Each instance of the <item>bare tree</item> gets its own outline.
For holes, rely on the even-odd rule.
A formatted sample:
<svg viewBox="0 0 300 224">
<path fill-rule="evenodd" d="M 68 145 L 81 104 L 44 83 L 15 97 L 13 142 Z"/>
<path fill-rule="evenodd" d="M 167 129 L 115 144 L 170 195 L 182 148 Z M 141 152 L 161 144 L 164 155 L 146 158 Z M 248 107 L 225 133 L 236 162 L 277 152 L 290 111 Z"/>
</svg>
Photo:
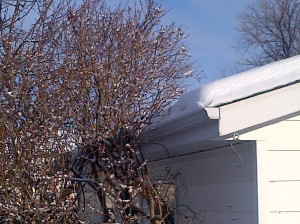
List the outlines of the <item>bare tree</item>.
<svg viewBox="0 0 300 224">
<path fill-rule="evenodd" d="M 237 47 L 243 51 L 247 51 L 246 59 L 242 62 L 246 65 L 255 66 L 260 66 L 275 61 L 291 57 L 300 53 L 300 2 L 297 0 L 258 0 L 255 3 L 248 5 L 245 9 L 239 16 L 239 25 L 237 30 L 240 34 L 240 39 Z"/>
<path fill-rule="evenodd" d="M 144 218 L 154 223 L 161 223 L 172 211 L 164 202 L 164 197 L 157 185 L 153 185 L 146 167 L 146 162 L 141 152 L 139 138 L 144 129 L 162 114 L 172 101 L 182 93 L 183 89 L 182 81 L 191 74 L 191 65 L 188 61 L 189 57 L 182 41 L 185 37 L 183 31 L 172 24 L 167 26 L 162 26 L 160 21 L 164 13 L 161 7 L 152 1 L 136 2 L 130 5 L 121 5 L 113 10 L 106 6 L 103 1 L 89 1 L 81 7 L 69 10 L 68 27 L 65 31 L 61 43 L 61 50 L 64 54 L 60 75 L 66 79 L 64 99 L 69 106 L 64 119 L 70 121 L 72 126 L 68 130 L 64 130 L 68 138 L 76 140 L 77 154 L 71 162 L 70 167 L 75 176 L 70 180 L 76 180 L 92 188 L 98 197 L 103 212 L 103 222 L 114 222 L 114 216 L 120 217 L 123 223 L 130 223 Z M 109 210 L 108 203 L 113 204 L 113 210 Z M 142 204 L 142 198 L 148 206 Z"/>
<path fill-rule="evenodd" d="M 79 220 L 78 214 L 79 208 L 88 209 L 101 217 L 98 222 L 114 223 L 117 219 L 123 223 L 136 223 L 144 218 L 152 223 L 172 222 L 172 215 L 176 212 L 176 208 L 168 199 L 167 190 L 170 186 L 163 181 L 153 182 L 141 150 L 140 136 L 146 128 L 164 114 L 169 105 L 184 91 L 183 81 L 193 74 L 187 51 L 183 43 L 185 36 L 182 30 L 174 25 L 162 25 L 161 20 L 165 13 L 156 0 L 130 1 L 113 8 L 109 7 L 104 0 L 87 0 L 80 3 L 73 1 L 49 1 L 1 0 L 0 5 L 1 32 L 0 47 L 0 72 L 0 161 L 0 221 L 37 223 L 42 221 L 52 223 L 68 223 Z M 88 202 L 91 195 L 99 202 L 99 206 L 95 206 Z"/>
<path fill-rule="evenodd" d="M 63 125 L 63 121 L 55 118 L 55 107 L 61 105 L 59 99 L 54 98 L 56 93 L 52 90 L 55 86 L 55 48 L 53 44 L 59 35 L 57 35 L 61 25 L 61 10 L 65 8 L 61 2 L 57 1 L 55 6 L 52 1 L 0 0 L 0 7 L 0 223 L 69 223 L 78 221 L 77 214 L 76 197 L 72 188 L 73 184 L 67 181 L 65 177 L 68 172 L 58 161 L 63 161 L 64 151 L 61 145 L 61 139 L 57 132 L 58 128 Z"/>
</svg>

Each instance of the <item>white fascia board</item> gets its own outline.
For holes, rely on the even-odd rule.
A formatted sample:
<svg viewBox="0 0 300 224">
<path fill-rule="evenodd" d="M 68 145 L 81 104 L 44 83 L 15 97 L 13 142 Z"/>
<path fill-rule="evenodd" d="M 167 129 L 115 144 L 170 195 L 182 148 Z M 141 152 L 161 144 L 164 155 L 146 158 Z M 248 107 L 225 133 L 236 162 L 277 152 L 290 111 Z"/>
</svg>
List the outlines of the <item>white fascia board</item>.
<svg viewBox="0 0 300 224">
<path fill-rule="evenodd" d="M 214 107 L 207 107 L 209 108 L 204 108 L 207 113 L 208 117 L 213 120 L 219 120 L 220 118 L 220 108 Z"/>
<path fill-rule="evenodd" d="M 270 124 L 275 123 L 290 116 L 294 116 L 300 113 L 300 83 L 299 83 L 275 90 L 259 95 L 234 103 L 222 106 L 221 105 L 220 109 L 219 132 L 221 137 L 229 136 L 230 134 L 249 131 L 253 129 L 253 130 L 259 126 L 264 126 Z"/>
</svg>

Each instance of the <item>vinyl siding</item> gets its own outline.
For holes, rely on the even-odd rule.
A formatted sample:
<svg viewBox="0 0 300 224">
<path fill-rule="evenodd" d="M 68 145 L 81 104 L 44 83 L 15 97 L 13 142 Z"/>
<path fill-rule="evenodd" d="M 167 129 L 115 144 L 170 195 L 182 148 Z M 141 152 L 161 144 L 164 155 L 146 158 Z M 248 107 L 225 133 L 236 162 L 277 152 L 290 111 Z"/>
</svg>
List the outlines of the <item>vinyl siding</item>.
<svg viewBox="0 0 300 224">
<path fill-rule="evenodd" d="M 269 224 L 267 223 L 278 224 L 286 223 L 293 224 L 298 224 L 300 219 L 300 117 L 295 117 L 242 135 L 241 134 L 240 139 L 246 140 L 255 139 L 257 140 L 257 171 L 258 181 L 259 223 L 262 224 Z"/>
<path fill-rule="evenodd" d="M 177 205 L 188 205 L 192 210 L 198 214 L 203 223 L 212 224 L 253 224 L 257 223 L 257 202 L 256 163 L 255 159 L 256 151 L 253 142 L 248 142 L 235 147 L 239 154 L 243 159 L 242 163 L 231 147 L 225 147 L 206 152 L 203 152 L 178 158 L 169 159 L 149 164 L 152 168 L 155 176 L 163 176 L 166 169 L 170 170 L 173 174 L 179 173 L 181 178 L 177 178 Z M 190 216 L 193 214 L 190 212 L 186 211 Z M 176 218 L 179 222 L 180 217 Z"/>
</svg>

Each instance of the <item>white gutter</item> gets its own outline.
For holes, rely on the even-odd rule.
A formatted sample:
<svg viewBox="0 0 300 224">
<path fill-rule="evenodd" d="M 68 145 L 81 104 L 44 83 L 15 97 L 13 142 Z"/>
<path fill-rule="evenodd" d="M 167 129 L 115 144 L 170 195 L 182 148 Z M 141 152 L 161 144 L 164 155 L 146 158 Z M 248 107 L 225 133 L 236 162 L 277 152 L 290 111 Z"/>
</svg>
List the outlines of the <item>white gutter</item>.
<svg viewBox="0 0 300 224">
<path fill-rule="evenodd" d="M 175 133 L 179 133 L 205 124 L 206 123 L 211 122 L 211 120 L 219 120 L 220 118 L 220 109 L 218 108 L 201 108 L 188 113 L 186 113 L 181 116 L 179 116 L 169 119 L 162 120 L 156 123 L 152 124 L 148 130 L 143 134 L 143 139 L 152 139 L 163 138 L 163 137 L 171 135 Z"/>
</svg>

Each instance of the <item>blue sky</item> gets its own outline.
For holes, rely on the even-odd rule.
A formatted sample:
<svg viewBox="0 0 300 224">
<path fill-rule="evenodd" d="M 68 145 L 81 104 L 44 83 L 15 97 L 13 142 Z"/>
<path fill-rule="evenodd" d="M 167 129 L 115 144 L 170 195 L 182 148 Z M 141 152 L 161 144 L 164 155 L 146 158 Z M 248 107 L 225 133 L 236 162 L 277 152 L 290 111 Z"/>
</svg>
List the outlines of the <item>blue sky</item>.
<svg viewBox="0 0 300 224">
<path fill-rule="evenodd" d="M 186 42 L 190 50 L 195 65 L 199 71 L 203 70 L 206 78 L 202 79 L 202 83 L 206 83 L 233 72 L 235 65 L 241 55 L 236 49 L 232 48 L 236 42 L 238 35 L 235 29 L 238 23 L 237 14 L 243 10 L 247 4 L 256 1 L 254 0 L 161 0 L 163 7 L 169 11 L 165 18 L 165 22 L 172 22 L 173 21 L 184 29 L 188 37 Z"/>
</svg>

